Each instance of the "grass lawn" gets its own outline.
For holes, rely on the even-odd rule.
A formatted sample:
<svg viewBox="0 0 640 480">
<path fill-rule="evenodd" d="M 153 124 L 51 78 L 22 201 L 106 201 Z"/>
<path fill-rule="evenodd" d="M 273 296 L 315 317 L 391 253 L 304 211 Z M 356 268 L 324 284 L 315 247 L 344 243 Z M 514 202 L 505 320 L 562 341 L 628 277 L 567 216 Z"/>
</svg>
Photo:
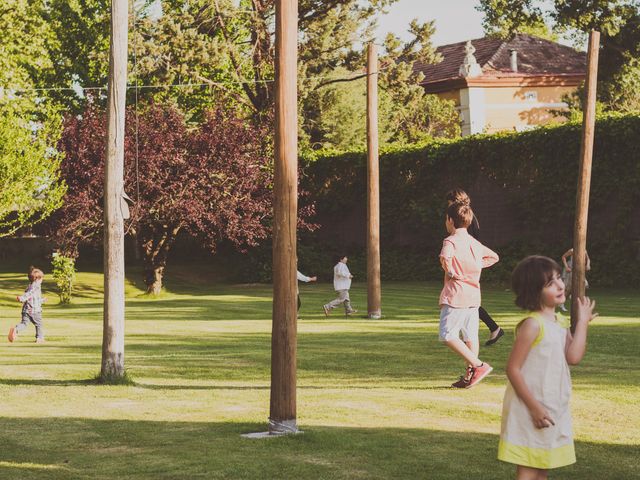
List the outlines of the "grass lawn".
<svg viewBox="0 0 640 480">
<path fill-rule="evenodd" d="M 127 287 L 126 366 L 135 383 L 129 386 L 98 386 L 88 381 L 99 372 L 102 334 L 102 275 L 88 272 L 78 274 L 78 291 L 71 306 L 59 306 L 49 277 L 44 281 L 49 301 L 43 312 L 48 343 L 35 345 L 33 326 L 14 343 L 0 342 L 0 479 L 44 478 L 147 479 L 507 479 L 514 478 L 514 468 L 495 460 L 505 379 L 504 365 L 513 339 L 512 328 L 522 315 L 514 308 L 511 293 L 498 288 L 485 288 L 484 306 L 508 332 L 497 345 L 481 349 L 481 356 L 495 366 L 494 373 L 476 388 L 457 392 L 446 387 L 464 370 L 461 363 L 437 341 L 439 283 L 388 283 L 383 285 L 383 320 L 345 319 L 337 310 L 327 319 L 320 306 L 334 295 L 330 284 L 302 285 L 298 343 L 298 423 L 304 435 L 256 440 L 241 438 L 242 433 L 264 431 L 269 411 L 271 299 L 269 285 L 218 285 L 197 274 L 197 284 L 183 268 L 168 279 L 166 293 L 156 300 L 143 296 L 136 271 Z M 551 479 L 639 479 L 638 458 L 640 451 L 640 376 L 638 361 L 640 294 L 636 292 L 594 290 L 600 316 L 591 327 L 588 351 L 583 364 L 572 368 L 574 387 L 572 402 L 578 464 L 551 472 Z M 13 298 L 25 288 L 25 274 L 0 272 L 0 332 L 3 336 L 19 319 L 20 305 Z M 354 284 L 351 296 L 356 307 L 366 308 L 366 285 Z M 481 341 L 489 332 L 481 325 Z"/>
</svg>

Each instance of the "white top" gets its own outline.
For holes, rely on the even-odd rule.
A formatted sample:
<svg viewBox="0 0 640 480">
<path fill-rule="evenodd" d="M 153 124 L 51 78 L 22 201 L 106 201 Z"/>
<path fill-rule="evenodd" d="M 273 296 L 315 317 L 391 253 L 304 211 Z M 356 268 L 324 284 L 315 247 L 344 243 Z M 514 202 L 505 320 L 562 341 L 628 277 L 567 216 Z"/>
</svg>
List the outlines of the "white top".
<svg viewBox="0 0 640 480">
<path fill-rule="evenodd" d="M 338 262 L 334 267 L 334 288 L 336 291 L 345 290 L 349 290 L 351 285 L 351 275 L 349 270 L 346 264 L 342 262 Z"/>
<path fill-rule="evenodd" d="M 302 281 L 307 283 L 311 281 L 311 278 L 306 276 L 300 272 L 298 270 L 297 272 L 297 279 L 298 281 Z M 297 288 L 297 292 L 299 295 L 299 289 Z M 297 284 L 296 286 L 297 287 Z"/>
<path fill-rule="evenodd" d="M 306 276 L 300 272 L 298 270 L 297 273 L 297 279 L 298 281 L 309 282 L 311 281 L 311 278 Z"/>
</svg>

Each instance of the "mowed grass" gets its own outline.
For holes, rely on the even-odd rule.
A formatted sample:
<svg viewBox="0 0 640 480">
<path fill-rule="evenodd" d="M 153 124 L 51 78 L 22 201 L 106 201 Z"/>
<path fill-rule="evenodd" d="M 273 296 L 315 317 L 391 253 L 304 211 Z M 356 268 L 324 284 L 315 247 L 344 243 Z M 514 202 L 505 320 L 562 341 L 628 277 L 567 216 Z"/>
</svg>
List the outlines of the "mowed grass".
<svg viewBox="0 0 640 480">
<path fill-rule="evenodd" d="M 175 267 L 167 280 L 167 291 L 157 300 L 142 295 L 139 272 L 132 271 L 127 287 L 126 366 L 135 384 L 127 386 L 100 386 L 89 381 L 99 372 L 102 334 L 102 274 L 86 272 L 78 274 L 78 288 L 72 306 L 58 306 L 50 276 L 43 285 L 49 301 L 44 312 L 47 344 L 35 345 L 33 326 L 14 343 L 0 342 L 0 479 L 56 478 L 130 479 L 505 479 L 514 478 L 514 468 L 496 460 L 502 398 L 505 387 L 505 363 L 513 339 L 512 328 L 521 317 L 508 290 L 486 287 L 484 305 L 508 332 L 496 346 L 481 348 L 481 357 L 494 365 L 494 373 L 476 388 L 459 392 L 446 387 L 462 373 L 463 364 L 437 341 L 439 283 L 387 283 L 383 285 L 383 320 L 371 321 L 361 317 L 347 319 L 337 310 L 327 319 L 320 306 L 333 297 L 331 284 L 301 285 L 302 306 L 298 328 L 298 423 L 304 435 L 256 440 L 243 438 L 240 434 L 266 430 L 270 389 L 271 286 L 264 285 L 228 285 L 209 282 L 206 275 Z M 551 479 L 637 479 L 640 448 L 640 377 L 638 361 L 640 293 L 594 290 L 600 316 L 591 327 L 587 357 L 572 370 L 574 389 L 572 402 L 578 464 L 552 472 Z M 26 287 L 24 273 L 0 272 L 0 328 L 4 334 L 19 320 L 20 306 L 14 297 Z M 366 285 L 356 282 L 351 292 L 354 306 L 366 310 Z M 489 334 L 481 325 L 481 340 Z"/>
</svg>

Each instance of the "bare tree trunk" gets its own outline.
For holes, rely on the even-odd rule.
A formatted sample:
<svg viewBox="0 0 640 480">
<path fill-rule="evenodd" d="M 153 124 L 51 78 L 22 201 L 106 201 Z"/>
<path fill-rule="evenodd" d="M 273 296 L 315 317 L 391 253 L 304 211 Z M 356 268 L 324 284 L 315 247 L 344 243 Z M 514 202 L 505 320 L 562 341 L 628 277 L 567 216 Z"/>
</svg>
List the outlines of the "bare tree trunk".
<svg viewBox="0 0 640 480">
<path fill-rule="evenodd" d="M 160 295 L 163 284 L 163 278 L 169 252 L 182 226 L 168 227 L 164 226 L 159 229 L 155 229 L 152 227 L 141 228 L 140 236 L 143 240 L 142 249 L 144 257 L 144 279 L 148 294 Z"/>
<path fill-rule="evenodd" d="M 297 194 L 297 74 L 297 0 L 278 0 L 276 6 L 276 127 L 275 150 L 273 250 L 273 299 L 270 413 L 269 433 L 274 434 L 297 433 L 296 408 L 297 300 L 296 296 Z"/>
<path fill-rule="evenodd" d="M 124 293 L 125 272 L 124 257 L 124 224 L 121 207 L 123 189 L 125 110 L 126 96 L 128 28 L 128 5 L 126 0 L 112 0 L 111 15 L 110 71 L 108 89 L 108 116 L 105 175 L 104 226 L 104 304 L 102 358 L 100 376 L 103 381 L 116 380 L 125 376 L 124 351 L 125 298 Z"/>
<path fill-rule="evenodd" d="M 373 319 L 381 319 L 381 280 L 380 257 L 379 171 L 378 132 L 378 62 L 377 49 L 374 43 L 370 43 L 368 47 L 367 66 L 367 136 L 368 166 L 367 211 L 368 215 L 367 256 L 367 302 L 368 318 Z"/>
<path fill-rule="evenodd" d="M 154 295 L 160 295 L 163 284 L 163 278 L 165 266 L 162 266 L 157 266 L 149 270 L 145 270 L 145 282 L 147 286 L 147 293 Z"/>
<path fill-rule="evenodd" d="M 585 295 L 586 254 L 586 245 L 589 201 L 595 128 L 596 93 L 597 83 L 599 44 L 600 33 L 594 30 L 590 32 L 588 54 L 588 60 L 586 84 L 586 100 L 584 108 L 582 138 L 580 160 L 580 168 L 577 189 L 575 222 L 574 227 L 572 270 L 572 296 L 571 315 L 572 329 L 575 325 L 578 299 Z"/>
</svg>

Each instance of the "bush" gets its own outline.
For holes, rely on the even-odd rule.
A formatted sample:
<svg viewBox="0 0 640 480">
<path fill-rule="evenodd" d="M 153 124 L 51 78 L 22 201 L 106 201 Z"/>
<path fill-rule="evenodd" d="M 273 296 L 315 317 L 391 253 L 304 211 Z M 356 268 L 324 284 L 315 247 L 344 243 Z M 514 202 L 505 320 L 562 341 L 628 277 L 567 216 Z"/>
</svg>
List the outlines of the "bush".
<svg viewBox="0 0 640 480">
<path fill-rule="evenodd" d="M 452 188 L 489 188 L 503 198 L 511 214 L 503 219 L 515 232 L 498 246 L 488 245 L 500 253 L 502 261 L 487 271 L 485 278 L 490 281 L 508 281 L 513 265 L 524 256 L 535 253 L 558 258 L 572 243 L 574 214 L 581 141 L 581 123 L 544 126 L 524 133 L 509 132 L 466 137 L 458 140 L 436 140 L 414 145 L 390 145 L 383 148 L 380 156 L 381 247 L 382 277 L 389 279 L 420 279 L 437 271 L 437 255 L 444 235 L 443 218 L 445 193 Z M 637 158 L 640 140 L 640 115 L 610 115 L 597 120 L 592 176 L 587 248 L 593 261 L 592 284 L 607 285 L 640 281 L 640 270 L 632 267 L 640 257 L 640 225 L 636 219 L 640 202 L 640 165 Z M 301 159 L 303 175 L 301 184 L 315 203 L 318 223 L 326 225 L 307 239 L 319 251 L 332 251 L 332 241 L 342 229 L 350 229 L 351 237 L 359 239 L 351 250 L 364 252 L 364 213 L 366 197 L 366 151 L 356 150 L 351 152 L 316 151 Z M 299 253 L 301 263 L 306 258 Z"/>
<path fill-rule="evenodd" d="M 75 278 L 75 259 L 73 258 L 62 255 L 57 252 L 53 254 L 52 263 L 53 270 L 52 273 L 54 279 L 55 279 L 61 304 L 70 304 Z"/>
<path fill-rule="evenodd" d="M 529 254 L 542 254 L 558 259 L 572 243 L 576 190 L 582 127 L 578 122 L 547 126 L 523 133 L 510 132 L 466 137 L 458 140 L 435 140 L 415 145 L 388 145 L 382 149 L 380 158 L 381 244 L 381 275 L 384 280 L 438 280 L 442 277 L 437 257 L 444 237 L 444 196 L 449 189 L 459 187 L 470 190 L 479 184 L 500 194 L 511 213 L 500 221 L 512 227 L 511 236 L 497 245 L 487 245 L 500 254 L 501 261 L 483 274 L 483 282 L 508 284 L 513 266 Z M 640 115 L 610 115 L 597 120 L 592 176 L 587 248 L 592 259 L 591 284 L 602 286 L 640 283 L 640 223 L 638 219 L 640 200 L 640 163 L 637 155 L 640 145 Z M 360 149 L 348 152 L 314 151 L 301 159 L 301 187 L 310 194 L 303 201 L 315 203 L 317 215 L 313 221 L 323 225 L 318 231 L 304 233 L 298 242 L 299 270 L 330 282 L 336 253 L 346 253 L 350 258 L 349 267 L 358 282 L 366 279 L 365 221 L 366 209 L 366 152 Z M 233 259 L 238 281 L 271 281 L 271 246 L 267 243 Z M 495 205 L 490 202 L 484 213 L 491 213 Z"/>
</svg>

